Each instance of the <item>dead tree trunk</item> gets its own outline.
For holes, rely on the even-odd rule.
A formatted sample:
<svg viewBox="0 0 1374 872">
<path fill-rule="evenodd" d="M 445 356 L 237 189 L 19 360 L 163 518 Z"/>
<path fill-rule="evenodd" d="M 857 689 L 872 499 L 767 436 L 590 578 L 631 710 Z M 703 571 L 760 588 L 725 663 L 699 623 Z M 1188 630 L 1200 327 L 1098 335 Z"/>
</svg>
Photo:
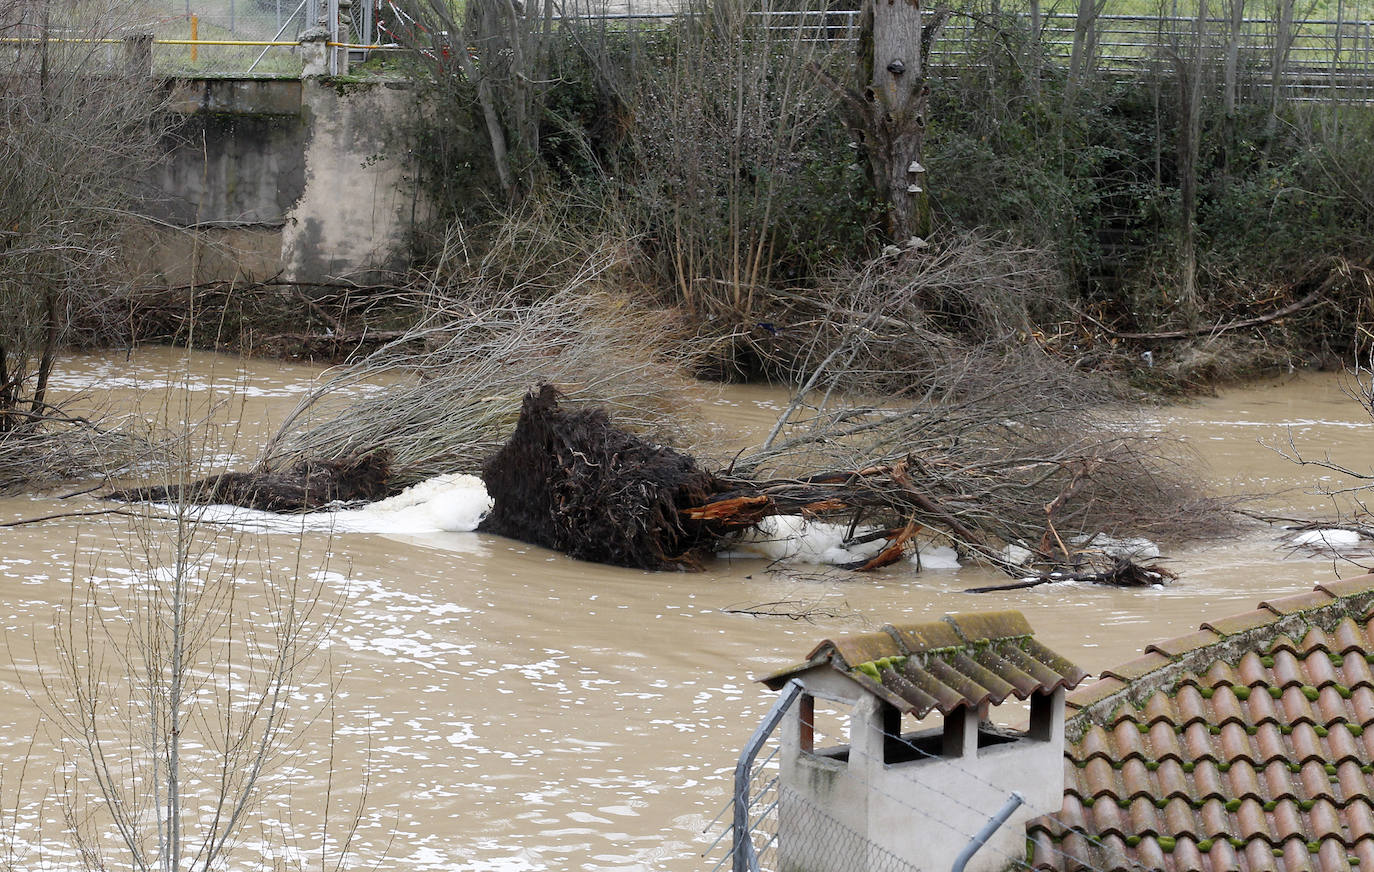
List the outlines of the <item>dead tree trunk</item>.
<svg viewBox="0 0 1374 872">
<path fill-rule="evenodd" d="M 859 89 L 844 87 L 825 77 L 840 94 L 846 121 L 866 153 L 874 189 L 887 208 L 886 227 L 891 239 L 902 241 L 929 235 L 931 218 L 923 151 L 929 90 L 926 75 L 931 48 L 950 11 L 936 8 L 923 23 L 922 0 L 864 0 L 855 79 Z"/>
<path fill-rule="evenodd" d="M 1274 115 L 1278 114 L 1285 101 L 1285 87 L 1284 76 L 1292 42 L 1293 22 L 1295 0 L 1278 0 L 1276 20 L 1275 38 L 1271 70 L 1271 108 Z"/>
<path fill-rule="evenodd" d="M 1238 97 L 1239 52 L 1244 20 L 1244 0 L 1229 0 L 1229 27 L 1224 68 L 1224 112 L 1227 119 L 1232 119 L 1236 113 Z"/>
<path fill-rule="evenodd" d="M 1066 109 L 1071 106 L 1088 68 L 1091 67 L 1096 41 L 1095 37 L 1097 20 L 1106 0 L 1079 0 L 1075 21 L 1074 34 L 1070 55 L 1069 68 L 1064 97 Z"/>
<path fill-rule="evenodd" d="M 1199 144 L 1201 133 L 1201 81 L 1204 69 L 1205 36 L 1207 0 L 1199 0 L 1195 27 L 1187 57 L 1176 50 L 1178 83 L 1183 121 L 1178 142 L 1181 208 L 1180 221 L 1180 259 L 1181 283 L 1179 301 L 1191 321 L 1199 310 L 1197 287 L 1196 226 Z"/>
<path fill-rule="evenodd" d="M 1295 0 L 1277 0 L 1275 27 L 1275 37 L 1270 75 L 1271 99 L 1271 111 L 1266 130 L 1267 135 L 1264 150 L 1265 159 L 1268 160 L 1274 138 L 1278 131 L 1279 115 L 1285 104 L 1286 100 L 1284 79 L 1293 36 L 1293 20 Z"/>
</svg>

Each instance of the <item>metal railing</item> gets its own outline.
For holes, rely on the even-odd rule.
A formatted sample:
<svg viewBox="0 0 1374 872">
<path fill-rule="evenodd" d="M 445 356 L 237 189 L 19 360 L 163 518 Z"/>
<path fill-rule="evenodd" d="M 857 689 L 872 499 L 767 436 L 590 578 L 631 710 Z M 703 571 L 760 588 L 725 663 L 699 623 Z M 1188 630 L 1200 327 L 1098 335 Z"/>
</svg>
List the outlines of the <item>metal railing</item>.
<svg viewBox="0 0 1374 872">
<path fill-rule="evenodd" d="M 157 73 L 179 75 L 300 75 L 303 62 L 299 42 L 303 34 L 323 27 L 333 47 L 352 47 L 355 61 L 380 48 L 394 48 L 395 39 L 385 25 L 400 13 L 386 0 L 181 0 L 151 0 L 149 18 L 121 27 L 121 31 L 153 34 L 153 68 Z M 1374 17 L 1356 4 L 1346 4 L 1355 10 L 1351 17 L 1296 19 L 1293 24 L 1280 82 L 1298 99 L 1339 98 L 1374 103 Z M 957 12 L 947 20 L 931 50 L 934 74 L 980 62 L 993 42 L 1022 46 L 1053 66 L 1066 63 L 1072 51 L 1077 17 L 1056 11 L 1037 18 L 1038 32 L 1032 34 L 1032 18 L 1020 10 L 996 16 Z M 1130 77 L 1157 70 L 1196 38 L 1197 19 L 1182 15 L 1098 15 L 1093 22 L 1090 55 L 1084 68 L 1105 76 Z M 1219 67 L 1232 41 L 1238 69 L 1250 88 L 1268 88 L 1277 42 L 1275 22 L 1254 17 L 1235 22 L 1209 17 L 1203 24 L 1202 49 Z M 750 15 L 765 28 L 794 39 L 843 45 L 857 39 L 860 13 L 852 8 L 755 12 Z M 567 15 L 579 23 L 618 29 L 662 29 L 681 17 L 679 12 L 578 12 Z M 8 37 L 31 38 L 37 33 L 8 33 Z"/>
<path fill-rule="evenodd" d="M 1362 102 L 1374 102 L 1374 17 L 1295 19 L 1280 81 L 1298 100 L 1337 97 Z M 1071 55 L 1077 20 L 1072 13 L 1049 13 L 1038 19 L 1038 33 L 1032 33 L 1032 19 L 1028 12 L 1013 12 L 997 17 L 957 12 L 949 18 L 932 47 L 932 72 L 937 75 L 962 68 L 984 56 L 984 46 L 1014 31 L 1049 64 L 1066 63 Z M 1193 41 L 1198 19 L 1189 16 L 1127 15 L 1100 15 L 1094 20 L 1088 69 L 1110 77 L 1132 77 L 1155 71 Z M 1219 72 L 1228 43 L 1235 38 L 1238 69 L 1250 88 L 1268 88 L 1276 45 L 1275 22 L 1265 18 L 1244 18 L 1233 35 L 1231 20 L 1213 17 L 1205 19 L 1202 45 Z M 857 39 L 861 12 L 852 8 L 760 11 L 750 15 L 765 28 L 784 37 L 805 42 L 848 43 Z M 578 14 L 578 22 L 597 22 L 620 29 L 665 27 L 679 16 L 670 12 Z"/>
<path fill-rule="evenodd" d="M 774 734 L 778 725 L 803 691 L 800 684 L 792 680 L 783 690 L 742 749 L 734 771 L 734 789 L 731 801 L 706 828 L 722 825 L 721 830 L 703 855 L 710 857 L 724 847 L 729 847 L 715 862 L 712 872 L 727 868 L 732 872 L 760 872 L 760 859 L 774 846 L 778 831 L 777 815 L 779 795 L 777 771 L 780 746 Z"/>
</svg>

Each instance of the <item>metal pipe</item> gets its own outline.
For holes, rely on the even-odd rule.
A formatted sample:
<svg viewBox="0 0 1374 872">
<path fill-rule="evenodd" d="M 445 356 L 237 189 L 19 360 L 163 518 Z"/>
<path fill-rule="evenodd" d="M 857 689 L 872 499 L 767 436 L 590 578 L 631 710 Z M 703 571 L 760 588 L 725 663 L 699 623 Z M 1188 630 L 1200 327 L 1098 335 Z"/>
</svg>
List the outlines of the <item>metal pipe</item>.
<svg viewBox="0 0 1374 872">
<path fill-rule="evenodd" d="M 986 822 L 982 828 L 974 835 L 956 858 L 951 872 L 963 872 L 968 862 L 977 851 L 985 844 L 992 835 L 1011 815 L 1025 800 L 1021 793 L 1013 791 L 1002 808 Z"/>
<path fill-rule="evenodd" d="M 763 720 L 754 731 L 741 753 L 735 771 L 732 827 L 732 872 L 758 872 L 758 860 L 751 837 L 749 790 L 753 765 L 764 743 L 776 728 L 782 718 L 802 691 L 802 685 L 794 678 L 788 683 Z"/>
</svg>

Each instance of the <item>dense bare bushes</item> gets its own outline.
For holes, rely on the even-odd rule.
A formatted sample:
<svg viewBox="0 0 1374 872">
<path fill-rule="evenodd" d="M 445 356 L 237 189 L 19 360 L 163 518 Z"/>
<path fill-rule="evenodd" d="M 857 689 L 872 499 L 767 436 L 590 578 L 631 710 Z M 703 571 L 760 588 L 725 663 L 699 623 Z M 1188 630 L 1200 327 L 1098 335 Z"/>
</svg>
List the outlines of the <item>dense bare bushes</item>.
<svg viewBox="0 0 1374 872">
<path fill-rule="evenodd" d="M 114 1 L 101 3 L 9 3 L 0 8 L 0 35 L 8 40 L 0 59 L 0 291 L 0 487 L 14 487 L 45 479 L 111 471 L 146 449 L 132 430 L 108 429 L 68 415 L 53 404 L 49 381 L 75 312 L 93 305 L 117 284 L 111 272 L 141 184 L 140 172 L 156 158 L 159 133 L 158 112 L 165 96 L 126 55 L 119 26 L 139 11 L 134 4 Z"/>
<path fill-rule="evenodd" d="M 672 311 L 649 309 L 613 290 L 625 274 L 625 241 L 593 238 L 578 245 L 525 246 L 510 224 L 509 248 L 498 242 L 476 261 L 465 260 L 455 242 L 452 262 L 439 265 L 416 292 L 426 311 L 420 323 L 396 340 L 333 374 L 302 400 L 264 452 L 263 465 L 275 469 L 306 458 L 332 459 L 384 449 L 392 452 L 394 485 L 400 487 L 436 474 L 457 471 L 476 472 L 513 429 L 524 393 L 537 383 L 555 383 L 573 404 L 588 400 L 608 408 L 626 425 L 664 440 L 692 425 L 681 409 L 694 352 L 678 316 Z M 339 387 L 377 382 L 362 398 L 339 407 L 334 398 Z M 544 238 L 559 236 L 558 225 L 545 229 Z"/>
<path fill-rule="evenodd" d="M 907 396 L 937 396 L 954 387 L 944 372 L 973 353 L 990 359 L 1016 357 L 1022 353 L 1044 359 L 1047 347 L 1060 345 L 1058 332 L 1071 329 L 1076 317 L 1051 254 L 977 233 L 947 234 L 928 247 L 889 253 L 861 265 L 836 269 L 819 280 L 814 292 L 779 292 L 769 318 L 777 327 L 764 354 L 774 355 L 777 365 L 804 381 L 826 359 L 827 378 L 844 390 Z"/>
</svg>

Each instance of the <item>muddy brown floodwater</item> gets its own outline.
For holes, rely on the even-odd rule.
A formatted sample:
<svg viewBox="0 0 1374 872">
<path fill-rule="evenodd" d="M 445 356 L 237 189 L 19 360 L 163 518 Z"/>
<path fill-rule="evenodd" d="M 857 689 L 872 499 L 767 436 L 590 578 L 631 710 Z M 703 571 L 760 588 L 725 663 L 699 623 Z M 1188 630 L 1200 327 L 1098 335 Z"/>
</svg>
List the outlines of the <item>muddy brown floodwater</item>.
<svg viewBox="0 0 1374 872">
<path fill-rule="evenodd" d="M 702 574 L 655 574 L 580 563 L 534 547 L 473 533 L 348 533 L 284 528 L 243 534 L 253 541 L 236 568 L 241 574 L 328 565 L 320 580 L 344 601 L 342 617 L 319 656 L 328 669 L 298 691 L 303 705 L 317 704 L 333 683 L 334 714 L 311 723 L 270 782 L 271 796 L 233 865 L 261 869 L 267 843 L 288 841 L 273 862 L 318 867 L 320 810 L 327 788 L 337 802 L 355 801 L 367 780 L 367 806 L 351 849 L 358 863 L 415 870 L 699 870 L 703 828 L 727 799 L 734 756 L 772 700 L 751 678 L 796 660 L 827 635 L 869 630 L 889 621 L 926 620 L 948 612 L 1015 607 L 1025 612 L 1042 641 L 1094 671 L 1131 657 L 1152 640 L 1191 630 L 1205 617 L 1247 609 L 1260 599 L 1309 589 L 1315 582 L 1359 571 L 1349 563 L 1291 554 L 1266 527 L 1221 543 L 1169 552 L 1178 581 L 1163 588 L 1117 590 L 1065 583 L 1007 595 L 968 595 L 961 590 L 1001 578 L 977 569 L 918 572 L 905 565 L 869 575 L 825 574 L 814 567 L 771 568 L 761 560 L 721 561 Z M 71 866 L 52 780 L 61 763 L 35 676 L 52 666 L 52 637 L 76 578 L 128 576 L 132 528 L 126 519 L 90 518 L 0 529 L 0 613 L 8 654 L 0 671 L 0 735 L 4 837 L 26 865 Z M 1357 465 L 1367 456 L 1372 424 L 1332 375 L 1298 374 L 1223 391 L 1217 398 L 1146 412 L 1151 425 L 1186 438 L 1222 490 L 1281 492 L 1260 502 L 1274 512 L 1311 516 L 1328 508 L 1307 490 L 1323 471 L 1291 465 L 1263 444 L 1286 442 Z M 245 461 L 318 374 L 310 368 L 148 348 L 133 354 L 84 356 L 67 362 L 56 386 L 172 424 L 211 417 L 206 449 L 226 464 Z M 769 425 L 782 397 L 758 388 L 706 388 L 703 413 L 729 435 Z M 101 506 L 91 500 L 28 496 L 0 501 L 0 521 Z M 762 603 L 791 603 L 809 619 L 757 618 L 728 611 Z M 27 758 L 26 785 L 19 791 L 13 772 Z"/>
</svg>

